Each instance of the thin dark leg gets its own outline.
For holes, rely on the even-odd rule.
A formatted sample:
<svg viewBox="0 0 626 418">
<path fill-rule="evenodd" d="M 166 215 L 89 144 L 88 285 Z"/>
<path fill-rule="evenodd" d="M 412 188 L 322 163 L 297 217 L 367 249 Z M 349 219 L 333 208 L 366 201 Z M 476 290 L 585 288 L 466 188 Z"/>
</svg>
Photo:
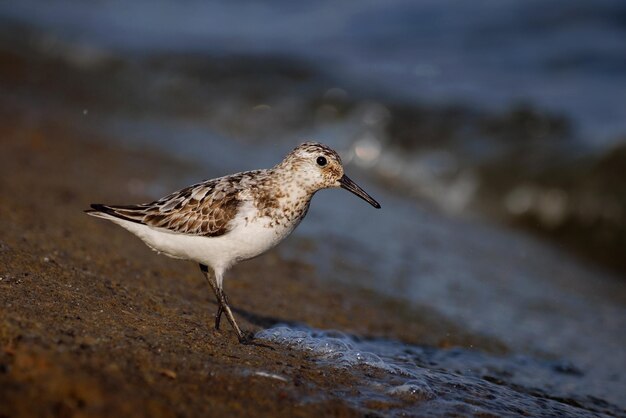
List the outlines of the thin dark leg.
<svg viewBox="0 0 626 418">
<path fill-rule="evenodd" d="M 238 326 L 236 322 L 233 314 L 228 304 L 226 294 L 220 288 L 220 298 L 223 312 L 226 314 L 226 317 L 234 330 L 236 331 L 238 338 L 241 343 L 246 343 L 249 341 L 249 337 L 246 337 L 242 332 Z"/>
<path fill-rule="evenodd" d="M 218 308 L 217 312 L 215 316 L 215 330 L 219 330 L 221 318 L 221 316 L 224 311 L 221 304 L 220 305 L 218 301 Z M 227 305 L 229 305 L 229 300 L 226 294 L 222 291 Z M 216 298 L 220 299 L 219 298 L 219 297 L 216 293 Z"/>
<path fill-rule="evenodd" d="M 217 312 L 215 316 L 215 329 L 219 331 L 219 327 L 221 316 L 223 310 L 222 305 L 220 299 L 220 291 L 215 279 L 210 273 L 206 265 L 200 264 L 200 268 L 211 287 L 215 295 L 218 304 L 218 308 Z"/>
<path fill-rule="evenodd" d="M 217 312 L 215 316 L 215 329 L 218 330 L 219 330 L 221 318 L 223 311 L 221 304 L 220 305 L 218 301 L 218 308 Z"/>
<path fill-rule="evenodd" d="M 225 313 L 228 320 L 237 334 L 239 341 L 243 343 L 248 340 L 241 331 L 236 322 L 228 303 L 227 298 L 223 290 L 219 287 L 215 278 L 208 270 L 207 266 L 200 264 L 200 269 L 201 269 L 214 292 L 218 303 L 218 310 L 215 319 L 215 326 L 218 330 L 222 312 Z"/>
</svg>

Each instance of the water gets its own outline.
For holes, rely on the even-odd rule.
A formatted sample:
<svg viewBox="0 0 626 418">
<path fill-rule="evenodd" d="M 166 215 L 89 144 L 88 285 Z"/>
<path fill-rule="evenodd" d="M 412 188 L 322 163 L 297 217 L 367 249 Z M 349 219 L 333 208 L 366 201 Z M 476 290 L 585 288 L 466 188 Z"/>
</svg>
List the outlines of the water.
<svg viewBox="0 0 626 418">
<path fill-rule="evenodd" d="M 387 415 L 449 416 L 456 414 L 498 416 L 560 416 L 577 417 L 618 415 L 623 411 L 596 398 L 587 395 L 582 372 L 569 364 L 556 361 L 538 361 L 527 356 L 497 357 L 459 348 L 446 350 L 412 346 L 384 340 L 365 340 L 338 332 L 277 326 L 257 334 L 255 338 L 285 345 L 293 349 L 307 351 L 317 358 L 319 362 L 352 374 L 357 381 L 357 386 L 350 389 L 358 394 L 347 398 L 365 411 L 374 399 Z"/>
<path fill-rule="evenodd" d="M 600 147 L 612 142 L 626 131 L 626 3 L 620 0 L 513 0 L 495 1 L 429 0 L 417 2 L 407 0 L 331 2 L 292 2 L 277 0 L 269 2 L 187 1 L 183 3 L 167 0 L 157 2 L 109 0 L 87 3 L 74 0 L 62 0 L 51 3 L 32 0 L 0 2 L 0 15 L 36 24 L 81 43 L 144 54 L 162 51 L 188 51 L 229 54 L 270 54 L 297 57 L 336 76 L 343 85 L 361 93 L 367 91 L 437 103 L 468 102 L 475 106 L 499 109 L 517 101 L 525 101 L 566 114 L 580 125 L 585 140 Z"/>
</svg>

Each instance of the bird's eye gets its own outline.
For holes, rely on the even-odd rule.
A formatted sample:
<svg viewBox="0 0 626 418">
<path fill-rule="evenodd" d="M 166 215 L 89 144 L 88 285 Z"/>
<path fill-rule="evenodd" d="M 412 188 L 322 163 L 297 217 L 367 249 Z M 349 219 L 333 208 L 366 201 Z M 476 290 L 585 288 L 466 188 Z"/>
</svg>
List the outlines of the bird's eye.
<svg viewBox="0 0 626 418">
<path fill-rule="evenodd" d="M 327 161 L 325 157 L 321 156 L 319 156 L 316 161 L 319 166 L 325 166 L 327 163 Z"/>
</svg>

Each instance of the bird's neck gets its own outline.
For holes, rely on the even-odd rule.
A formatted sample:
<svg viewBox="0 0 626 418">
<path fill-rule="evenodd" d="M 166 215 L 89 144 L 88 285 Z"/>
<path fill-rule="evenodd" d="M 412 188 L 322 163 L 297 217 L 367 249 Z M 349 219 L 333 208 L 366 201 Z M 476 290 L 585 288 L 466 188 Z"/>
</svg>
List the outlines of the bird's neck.
<svg viewBox="0 0 626 418">
<path fill-rule="evenodd" d="M 266 203 L 267 207 L 285 214 L 288 220 L 295 221 L 302 219 L 306 213 L 308 209 L 310 201 L 317 189 L 306 183 L 305 179 L 295 175 L 293 170 L 289 170 L 278 166 L 272 169 L 273 172 L 271 177 L 274 184 L 270 187 L 265 189 Z"/>
<path fill-rule="evenodd" d="M 309 181 L 305 175 L 299 175 L 297 171 L 289 170 L 277 170 L 276 177 L 278 180 L 278 187 L 281 192 L 283 200 L 288 203 L 297 200 L 310 200 L 317 190 L 317 187 Z"/>
</svg>

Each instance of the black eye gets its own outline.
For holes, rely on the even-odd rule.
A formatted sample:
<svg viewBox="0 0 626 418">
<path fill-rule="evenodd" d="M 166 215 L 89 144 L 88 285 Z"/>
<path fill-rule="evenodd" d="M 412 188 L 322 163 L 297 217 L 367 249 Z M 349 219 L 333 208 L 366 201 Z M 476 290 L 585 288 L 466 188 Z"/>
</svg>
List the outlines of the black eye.
<svg viewBox="0 0 626 418">
<path fill-rule="evenodd" d="M 316 161 L 319 166 L 325 166 L 327 163 L 327 161 L 325 157 L 321 156 L 319 157 L 318 157 Z"/>
</svg>

